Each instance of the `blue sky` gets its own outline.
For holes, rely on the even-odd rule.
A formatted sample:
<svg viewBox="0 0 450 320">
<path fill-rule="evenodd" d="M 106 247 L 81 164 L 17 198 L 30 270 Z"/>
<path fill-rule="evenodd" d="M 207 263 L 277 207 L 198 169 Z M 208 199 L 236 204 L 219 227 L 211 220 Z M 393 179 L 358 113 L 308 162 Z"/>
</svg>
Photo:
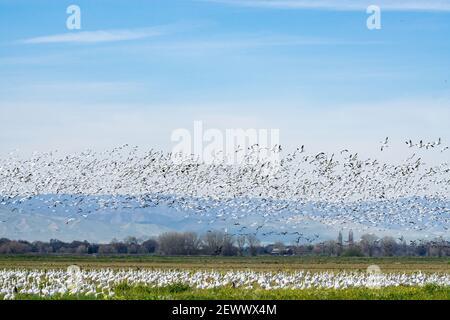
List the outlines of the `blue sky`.
<svg viewBox="0 0 450 320">
<path fill-rule="evenodd" d="M 450 142 L 450 0 L 380 1 L 233 0 L 201 1 L 180 0 L 124 1 L 46 1 L 0 0 L 0 155 L 18 149 L 27 152 L 52 149 L 75 151 L 87 148 L 107 148 L 123 143 L 167 149 L 171 148 L 170 133 L 177 128 L 192 128 L 193 120 L 202 120 L 210 128 L 280 128 L 282 143 L 290 146 L 308 144 L 319 150 L 349 146 L 370 154 L 380 139 L 388 135 L 401 142 L 406 138 L 430 140 L 439 137 Z M 368 30 L 366 7 L 370 4 L 379 4 L 382 10 L 382 30 Z M 66 7 L 76 3 L 81 9 L 81 30 L 66 30 Z"/>
</svg>

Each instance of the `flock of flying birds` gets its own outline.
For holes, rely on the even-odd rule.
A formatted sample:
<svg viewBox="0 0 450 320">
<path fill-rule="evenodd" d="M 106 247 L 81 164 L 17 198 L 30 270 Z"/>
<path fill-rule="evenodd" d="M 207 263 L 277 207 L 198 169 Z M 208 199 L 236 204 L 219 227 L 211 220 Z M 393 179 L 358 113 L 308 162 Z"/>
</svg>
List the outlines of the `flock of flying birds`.
<svg viewBox="0 0 450 320">
<path fill-rule="evenodd" d="M 241 162 L 233 165 L 220 161 L 209 163 L 199 162 L 193 157 L 184 157 L 182 161 L 174 161 L 174 154 L 152 150 L 144 152 L 135 147 L 126 145 L 100 153 L 89 151 L 60 157 L 57 152 L 37 153 L 25 159 L 13 154 L 0 160 L 0 206 L 6 207 L 13 214 L 17 211 L 63 208 L 69 208 L 65 224 L 69 224 L 101 211 L 126 210 L 142 210 L 150 215 L 154 207 L 168 208 L 183 212 L 186 218 L 193 218 L 200 223 L 208 224 L 210 230 L 219 225 L 226 225 L 225 232 L 238 235 L 252 234 L 262 238 L 270 236 L 289 237 L 299 242 L 312 242 L 320 238 L 321 234 L 304 231 L 310 227 L 321 224 L 334 230 L 351 229 L 362 232 L 394 230 L 398 235 L 411 232 L 449 237 L 450 207 L 450 164 L 446 162 L 429 166 L 422 158 L 424 152 L 438 152 L 443 154 L 449 150 L 440 139 L 432 142 L 406 140 L 404 146 L 407 157 L 399 163 L 388 163 L 372 158 L 365 158 L 346 149 L 331 154 L 324 152 L 309 154 L 303 145 L 290 154 L 282 155 L 282 146 L 276 146 L 269 151 L 281 156 L 277 162 L 256 156 L 262 151 L 258 144 L 235 152 L 244 152 Z M 389 137 L 379 143 L 381 153 L 391 147 Z M 40 201 L 41 207 L 36 208 L 36 201 Z"/>
</svg>

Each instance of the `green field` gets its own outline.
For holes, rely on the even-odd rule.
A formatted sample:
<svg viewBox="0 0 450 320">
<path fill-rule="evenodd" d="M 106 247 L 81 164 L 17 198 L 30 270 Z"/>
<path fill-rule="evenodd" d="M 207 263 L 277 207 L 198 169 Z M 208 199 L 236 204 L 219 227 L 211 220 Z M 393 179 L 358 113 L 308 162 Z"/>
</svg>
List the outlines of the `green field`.
<svg viewBox="0 0 450 320">
<path fill-rule="evenodd" d="M 84 269 L 132 269 L 139 270 L 150 269 L 165 270 L 216 271 L 223 272 L 227 271 L 248 270 L 266 272 L 288 272 L 304 270 L 314 273 L 330 271 L 332 272 L 349 271 L 365 272 L 370 265 L 378 265 L 383 273 L 413 273 L 417 272 L 439 274 L 450 274 L 450 258 L 410 257 L 396 258 L 302 257 L 274 257 L 270 256 L 248 257 L 174 257 L 152 256 L 36 256 L 28 255 L 14 256 L 0 256 L 0 269 L 8 270 L 15 269 L 44 270 L 64 269 L 75 264 Z M 450 300 L 450 287 L 444 287 L 435 285 L 386 287 L 381 289 L 355 288 L 337 289 L 282 289 L 266 290 L 259 288 L 251 289 L 235 288 L 230 286 L 211 289 L 199 289 L 180 283 L 172 284 L 165 287 L 156 288 L 142 285 L 129 286 L 125 282 L 114 286 L 114 296 L 56 295 L 44 298 L 32 295 L 17 294 L 15 299 L 112 299 L 123 300 L 130 299 L 145 300 L 182 299 L 195 300 L 200 299 L 261 300 L 294 299 L 298 300 L 311 299 L 375 299 L 390 300 L 417 299 L 421 300 L 432 299 L 439 299 Z"/>
<path fill-rule="evenodd" d="M 450 288 L 430 285 L 423 287 L 392 287 L 380 289 L 363 289 L 359 288 L 351 289 L 320 289 L 288 290 L 290 289 L 267 290 L 260 289 L 252 290 L 228 288 L 212 289 L 196 289 L 181 285 L 171 286 L 160 288 L 154 288 L 143 286 L 130 286 L 123 284 L 115 288 L 116 296 L 107 299 L 116 300 L 450 300 Z M 89 300 L 102 299 L 88 296 L 56 296 L 47 299 L 52 300 Z M 17 300 L 43 300 L 43 298 L 29 295 L 18 295 Z"/>
</svg>

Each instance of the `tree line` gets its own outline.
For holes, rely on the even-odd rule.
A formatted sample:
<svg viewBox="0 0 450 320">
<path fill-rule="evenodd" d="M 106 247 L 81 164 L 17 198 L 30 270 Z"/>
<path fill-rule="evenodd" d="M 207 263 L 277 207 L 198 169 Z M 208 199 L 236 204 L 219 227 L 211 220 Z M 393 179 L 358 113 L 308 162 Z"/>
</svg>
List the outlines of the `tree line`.
<svg viewBox="0 0 450 320">
<path fill-rule="evenodd" d="M 143 240 L 131 236 L 122 241 L 114 240 L 106 244 L 99 244 L 82 241 L 65 242 L 53 239 L 48 242 L 38 241 L 31 242 L 20 240 L 11 240 L 4 238 L 0 239 L 0 254 L 65 254 L 88 255 L 115 255 L 119 254 L 138 255 L 152 254 L 161 255 L 195 255 L 228 256 L 286 255 L 340 256 L 366 256 L 371 257 L 394 256 L 450 256 L 450 242 L 440 238 L 432 240 L 420 240 L 407 242 L 403 237 L 397 239 L 389 236 L 381 237 L 371 234 L 363 234 L 358 241 L 354 241 L 352 230 L 345 241 L 341 231 L 336 240 L 315 243 L 299 244 L 286 244 L 281 241 L 269 244 L 264 244 L 254 235 L 232 235 L 219 231 L 210 231 L 202 235 L 192 232 L 166 232 L 157 237 Z"/>
</svg>

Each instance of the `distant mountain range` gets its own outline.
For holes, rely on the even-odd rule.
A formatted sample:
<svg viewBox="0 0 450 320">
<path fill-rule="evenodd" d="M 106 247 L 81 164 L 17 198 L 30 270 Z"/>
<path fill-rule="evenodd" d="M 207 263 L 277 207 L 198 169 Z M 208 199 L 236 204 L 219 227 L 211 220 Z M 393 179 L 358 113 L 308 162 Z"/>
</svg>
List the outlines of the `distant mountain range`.
<svg viewBox="0 0 450 320">
<path fill-rule="evenodd" d="M 220 230 L 233 234 L 251 232 L 255 232 L 255 226 L 261 224 L 261 218 L 257 215 L 224 220 L 216 218 L 218 208 L 212 210 L 207 214 L 200 214 L 192 210 L 178 210 L 165 204 L 143 208 L 137 208 L 132 206 L 113 209 L 108 207 L 97 210 L 90 201 L 78 206 L 58 205 L 54 207 L 48 204 L 55 200 L 50 196 L 40 196 L 33 199 L 27 200 L 19 205 L 0 205 L 0 238 L 19 239 L 31 241 L 57 239 L 64 241 L 83 240 L 100 243 L 106 243 L 114 239 L 121 240 L 129 236 L 145 239 L 156 236 L 166 231 L 191 231 L 199 233 L 205 233 L 209 230 Z M 289 229 L 285 220 L 279 221 L 274 220 L 266 223 L 256 236 L 264 242 L 282 241 L 293 243 L 298 236 L 291 233 L 294 229 Z M 304 219 L 305 223 L 300 223 L 297 231 L 302 233 L 306 237 L 316 236 L 316 241 L 335 239 L 342 225 L 330 226 L 315 220 Z M 374 233 L 380 236 L 388 234 L 395 236 L 402 235 L 406 238 L 430 238 L 437 236 L 423 232 L 404 230 L 383 230 L 355 224 L 347 224 L 344 233 L 352 227 L 356 238 L 362 233 Z M 265 234 L 265 230 L 276 231 L 270 235 Z M 289 234 L 279 235 L 287 230 Z M 92 200 L 98 203 L 98 197 Z M 59 196 L 58 200 L 65 200 Z"/>
</svg>

